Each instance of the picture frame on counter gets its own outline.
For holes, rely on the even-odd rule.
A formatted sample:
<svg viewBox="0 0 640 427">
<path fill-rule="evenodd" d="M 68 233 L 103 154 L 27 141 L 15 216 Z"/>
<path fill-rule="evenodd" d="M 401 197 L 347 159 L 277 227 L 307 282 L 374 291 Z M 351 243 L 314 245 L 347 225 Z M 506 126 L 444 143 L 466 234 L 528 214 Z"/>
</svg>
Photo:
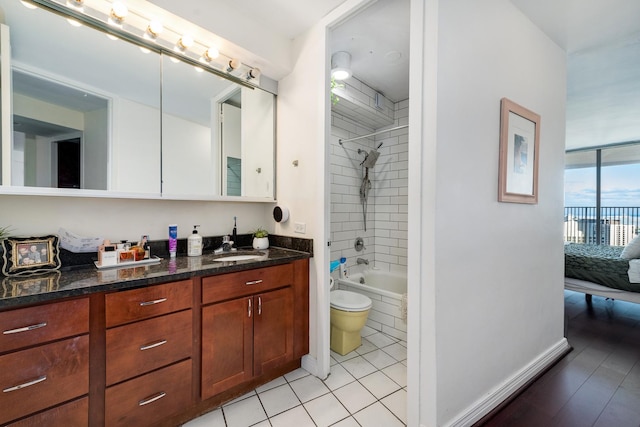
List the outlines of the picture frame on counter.
<svg viewBox="0 0 640 427">
<path fill-rule="evenodd" d="M 8 237 L 2 241 L 2 273 L 7 276 L 40 274 L 54 270 L 58 270 L 61 266 L 59 254 L 59 239 L 57 235 L 49 235 L 38 237 Z"/>
</svg>

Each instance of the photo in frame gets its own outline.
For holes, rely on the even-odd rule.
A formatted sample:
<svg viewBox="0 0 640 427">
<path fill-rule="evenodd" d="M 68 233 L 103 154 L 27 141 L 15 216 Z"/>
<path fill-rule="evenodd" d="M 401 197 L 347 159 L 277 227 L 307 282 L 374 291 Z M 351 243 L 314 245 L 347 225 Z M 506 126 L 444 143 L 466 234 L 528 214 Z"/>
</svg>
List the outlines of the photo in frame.
<svg viewBox="0 0 640 427">
<path fill-rule="evenodd" d="M 539 137 L 540 133 L 540 116 L 506 98 L 501 98 L 499 166 L 499 175 L 498 184 L 499 188 L 498 197 L 499 202 L 534 204 L 538 202 Z"/>
<path fill-rule="evenodd" d="M 37 274 L 59 269 L 61 265 L 59 254 L 59 239 L 57 235 L 50 235 L 39 237 L 11 237 L 7 238 L 2 241 L 3 250 L 2 255 L 2 273 L 8 276 Z"/>
</svg>

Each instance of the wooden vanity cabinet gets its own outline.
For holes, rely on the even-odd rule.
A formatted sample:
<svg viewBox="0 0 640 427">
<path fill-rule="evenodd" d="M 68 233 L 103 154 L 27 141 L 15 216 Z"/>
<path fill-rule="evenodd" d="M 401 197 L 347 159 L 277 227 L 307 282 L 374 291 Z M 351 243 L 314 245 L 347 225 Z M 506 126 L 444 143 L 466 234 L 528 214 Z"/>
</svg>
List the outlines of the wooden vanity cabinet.
<svg viewBox="0 0 640 427">
<path fill-rule="evenodd" d="M 214 302 L 202 308 L 202 355 L 201 388 L 202 399 L 206 399 L 237 385 L 248 381 L 293 360 L 294 315 L 293 268 L 292 264 L 278 266 L 227 274 L 203 279 L 203 303 Z M 237 299 L 232 297 L 245 294 Z"/>
<path fill-rule="evenodd" d="M 0 389 L 0 424 L 16 421 L 9 425 L 38 425 L 43 413 L 48 413 L 46 425 L 64 425 L 69 420 L 74 420 L 74 425 L 88 425 L 87 397 L 89 390 L 89 304 L 86 298 L 8 311 L 0 313 Z"/>
<path fill-rule="evenodd" d="M 192 405 L 192 372 L 193 318 L 193 281 L 187 280 L 105 295 L 106 331 L 106 365 L 105 426 L 152 426 Z"/>
<path fill-rule="evenodd" d="M 279 265 L 112 292 L 97 292 L 83 298 L 64 300 L 0 312 L 0 425 L 14 427 L 57 426 L 173 426 L 181 424 L 300 365 L 300 358 L 308 352 L 308 258 Z"/>
</svg>

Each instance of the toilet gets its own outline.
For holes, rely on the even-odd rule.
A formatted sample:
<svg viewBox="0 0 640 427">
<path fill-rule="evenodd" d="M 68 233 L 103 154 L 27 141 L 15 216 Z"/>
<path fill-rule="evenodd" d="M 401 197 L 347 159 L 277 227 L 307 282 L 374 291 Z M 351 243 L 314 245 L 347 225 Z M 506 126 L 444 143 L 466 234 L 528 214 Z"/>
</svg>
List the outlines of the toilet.
<svg viewBox="0 0 640 427">
<path fill-rule="evenodd" d="M 360 333 L 366 322 L 372 302 L 370 298 L 361 294 L 344 290 L 330 290 L 330 322 L 331 326 L 330 337 L 330 349 L 341 355 L 345 355 L 359 347 L 361 344 L 361 337 Z M 333 287 L 333 281 L 330 286 Z"/>
</svg>

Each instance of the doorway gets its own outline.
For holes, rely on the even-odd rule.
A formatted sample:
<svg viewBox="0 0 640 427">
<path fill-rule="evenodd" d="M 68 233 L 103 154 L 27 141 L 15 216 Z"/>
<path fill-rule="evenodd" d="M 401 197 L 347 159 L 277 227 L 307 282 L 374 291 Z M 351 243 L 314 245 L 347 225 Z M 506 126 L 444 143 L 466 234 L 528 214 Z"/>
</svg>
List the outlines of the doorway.
<svg viewBox="0 0 640 427">
<path fill-rule="evenodd" d="M 78 137 L 54 142 L 54 146 L 56 151 L 57 165 L 57 188 L 81 188 L 81 139 Z"/>
</svg>

